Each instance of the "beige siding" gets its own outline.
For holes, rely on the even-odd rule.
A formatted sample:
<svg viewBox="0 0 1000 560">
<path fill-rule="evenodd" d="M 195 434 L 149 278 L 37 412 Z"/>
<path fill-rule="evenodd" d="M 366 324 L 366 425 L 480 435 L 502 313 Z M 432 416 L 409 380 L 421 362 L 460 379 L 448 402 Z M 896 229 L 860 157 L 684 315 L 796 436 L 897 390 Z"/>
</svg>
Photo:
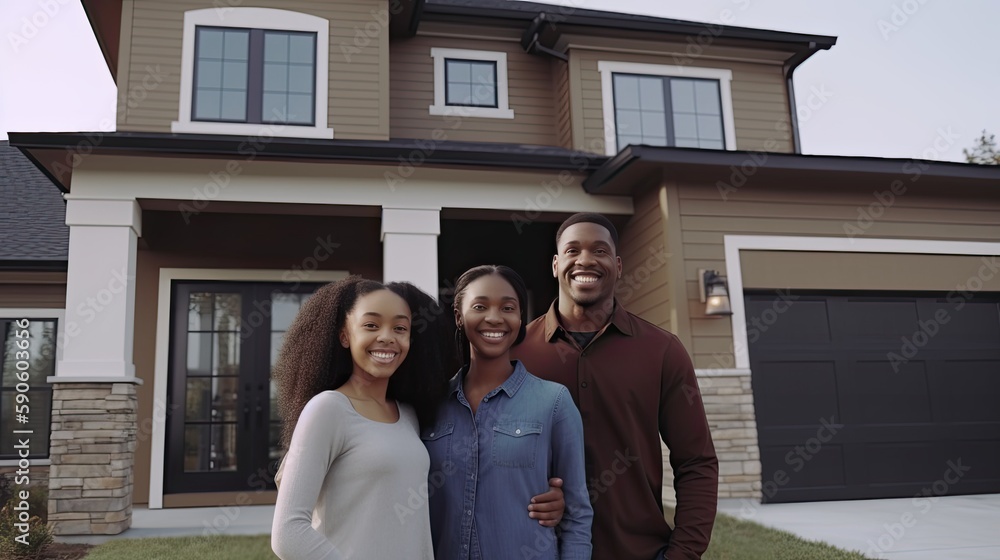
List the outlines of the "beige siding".
<svg viewBox="0 0 1000 560">
<path fill-rule="evenodd" d="M 61 309 L 65 308 L 66 283 L 66 274 L 61 272 L 1 272 L 0 277 L 0 316 L 3 308 L 27 308 Z"/>
<path fill-rule="evenodd" d="M 557 141 L 558 145 L 565 148 L 573 148 L 570 85 L 569 63 L 556 59 L 552 59 L 551 64 L 554 98 L 554 111 Z"/>
<path fill-rule="evenodd" d="M 390 45 L 390 135 L 394 138 L 430 138 L 463 141 L 500 142 L 540 145 L 557 145 L 556 120 L 554 116 L 550 59 L 525 53 L 517 41 L 493 38 L 481 40 L 451 37 L 419 35 L 410 39 L 395 41 Z M 479 118 L 429 115 L 429 108 L 434 102 L 434 75 L 431 49 L 435 47 L 506 52 L 507 56 L 510 109 L 514 112 L 514 119 Z"/>
<path fill-rule="evenodd" d="M 687 183 L 677 187 L 681 215 L 685 281 L 690 319 L 688 328 L 692 334 L 695 365 L 699 368 L 734 368 L 730 320 L 704 317 L 704 305 L 698 299 L 697 270 L 701 268 L 717 269 L 725 273 L 723 235 L 777 235 L 846 237 L 851 227 L 858 228 L 857 237 L 970 241 L 995 241 L 1000 238 L 1000 200 L 954 194 L 944 197 L 915 185 L 880 213 L 873 191 L 885 191 L 885 184 L 843 185 L 837 190 L 788 189 L 747 187 L 728 193 L 724 202 L 715 185 Z M 809 270 L 817 260 L 808 254 L 794 253 L 764 260 L 759 254 L 751 264 L 752 282 L 774 283 L 763 277 L 762 266 L 782 265 L 799 271 L 787 278 L 786 288 L 861 289 L 931 289 L 929 281 L 938 278 L 937 290 L 954 290 L 953 276 L 936 273 L 920 281 L 913 279 L 890 284 L 864 267 L 873 257 L 860 255 L 839 258 L 836 276 L 818 279 L 824 270 L 833 273 L 828 264 Z M 916 270 L 960 262 L 970 267 L 965 277 L 975 274 L 979 260 L 933 256 L 894 256 L 897 264 Z M 873 203 L 880 217 L 868 221 Z M 923 259 L 918 265 L 913 259 Z"/>
<path fill-rule="evenodd" d="M 656 325 L 669 330 L 671 326 L 668 268 L 666 264 L 668 250 L 666 246 L 666 220 L 659 202 L 660 188 L 650 188 L 635 198 L 635 213 L 621 233 L 619 255 L 623 262 L 623 272 L 616 294 L 629 311 Z"/>
<path fill-rule="evenodd" d="M 604 119 L 601 75 L 598 70 L 598 61 L 610 61 L 712 68 L 730 69 L 733 75 L 731 85 L 737 150 L 760 150 L 791 153 L 794 149 L 788 124 L 790 109 L 781 65 L 771 60 L 753 61 L 706 58 L 692 59 L 683 55 L 682 47 L 678 46 L 674 52 L 666 51 L 660 54 L 572 49 L 570 53 L 574 68 L 579 67 L 580 103 L 572 106 L 574 117 L 582 127 L 582 133 L 575 136 L 575 148 L 592 151 L 603 151 L 604 139 Z"/>
<path fill-rule="evenodd" d="M 237 4 L 241 7 L 263 7 L 295 11 L 325 18 L 330 21 L 329 86 L 328 122 L 334 129 L 336 138 L 357 139 L 388 139 L 388 32 L 373 14 L 386 9 L 387 0 L 339 0 L 335 2 L 310 2 L 306 0 L 256 0 Z M 149 0 L 136 0 L 124 6 L 119 90 L 118 131 L 170 132 L 171 122 L 178 119 L 184 11 L 217 7 L 211 0 L 173 0 L 169 2 Z M 144 79 L 149 87 L 141 86 Z"/>
</svg>

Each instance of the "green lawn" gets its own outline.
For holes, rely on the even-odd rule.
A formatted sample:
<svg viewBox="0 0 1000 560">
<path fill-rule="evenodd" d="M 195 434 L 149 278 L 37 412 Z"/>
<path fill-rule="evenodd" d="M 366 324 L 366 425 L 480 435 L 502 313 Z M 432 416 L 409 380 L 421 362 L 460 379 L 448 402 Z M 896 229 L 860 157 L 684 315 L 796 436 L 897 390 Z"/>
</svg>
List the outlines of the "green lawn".
<svg viewBox="0 0 1000 560">
<path fill-rule="evenodd" d="M 804 541 L 788 533 L 770 529 L 754 523 L 743 521 L 724 515 L 718 515 L 711 546 L 702 560 L 867 560 L 860 553 L 849 553 L 825 544 Z M 270 550 L 269 536 L 200 537 L 166 538 L 119 540 L 95 547 L 85 560 L 131 560 L 138 558 L 153 560 L 160 559 L 164 560 L 200 558 L 215 560 L 272 560 L 276 558 Z"/>
</svg>

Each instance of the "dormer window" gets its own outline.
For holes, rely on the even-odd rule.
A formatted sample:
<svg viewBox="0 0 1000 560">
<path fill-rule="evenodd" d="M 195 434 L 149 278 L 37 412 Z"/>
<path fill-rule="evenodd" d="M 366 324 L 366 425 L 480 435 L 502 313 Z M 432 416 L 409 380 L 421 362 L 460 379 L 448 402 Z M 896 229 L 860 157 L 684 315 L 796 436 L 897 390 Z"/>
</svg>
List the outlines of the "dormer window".
<svg viewBox="0 0 1000 560">
<path fill-rule="evenodd" d="M 433 48 L 430 53 L 434 61 L 434 104 L 430 106 L 429 111 L 431 115 L 457 115 L 465 117 L 499 118 L 510 119 L 514 117 L 514 113 L 509 107 L 506 53 L 501 52 L 455 49 Z"/>
<path fill-rule="evenodd" d="M 730 87 L 731 71 L 726 69 L 699 68 L 600 61 L 598 65 L 602 80 L 606 147 L 608 155 L 614 155 L 629 145 L 667 146 L 712 149 L 735 149 L 735 134 Z"/>
<path fill-rule="evenodd" d="M 259 8 L 231 8 L 223 13 L 217 9 L 196 10 L 185 12 L 185 24 L 179 117 L 172 125 L 172 132 L 320 138 L 333 138 L 333 130 L 328 127 L 328 96 L 329 22 L 323 18 L 282 10 Z"/>
</svg>

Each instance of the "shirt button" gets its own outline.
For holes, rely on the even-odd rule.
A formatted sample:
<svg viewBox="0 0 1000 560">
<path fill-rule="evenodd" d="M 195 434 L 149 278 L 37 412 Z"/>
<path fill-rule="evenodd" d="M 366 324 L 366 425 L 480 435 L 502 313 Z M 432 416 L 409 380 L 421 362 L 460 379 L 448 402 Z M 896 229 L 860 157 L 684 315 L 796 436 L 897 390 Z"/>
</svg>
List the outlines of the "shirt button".
<svg viewBox="0 0 1000 560">
<path fill-rule="evenodd" d="M 483 402 L 488 402 L 489 398 L 487 397 L 486 396 L 483 400 Z"/>
<path fill-rule="evenodd" d="M 429 437 L 434 437 L 435 433 L 433 432 L 432 431 L 429 435 Z"/>
<path fill-rule="evenodd" d="M 472 515 L 472 511 L 471 510 L 467 510 L 467 515 Z"/>
<path fill-rule="evenodd" d="M 582 382 L 581 385 L 582 388 L 586 388 L 588 387 L 588 383 L 586 382 Z"/>
<path fill-rule="evenodd" d="M 521 430 L 520 429 L 516 429 L 515 432 L 515 434 L 520 434 L 521 432 Z"/>
</svg>

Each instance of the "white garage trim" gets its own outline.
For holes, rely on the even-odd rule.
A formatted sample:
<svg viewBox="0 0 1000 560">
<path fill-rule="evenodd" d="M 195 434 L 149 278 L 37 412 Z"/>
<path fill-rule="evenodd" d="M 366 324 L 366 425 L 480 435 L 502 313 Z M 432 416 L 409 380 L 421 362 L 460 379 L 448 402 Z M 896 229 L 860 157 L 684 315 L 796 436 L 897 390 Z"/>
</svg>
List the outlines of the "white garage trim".
<svg viewBox="0 0 1000 560">
<path fill-rule="evenodd" d="M 987 256 L 1000 255 L 1000 243 L 932 240 L 913 240 L 874 238 L 870 239 L 822 237 L 724 235 L 726 271 L 733 315 L 731 316 L 736 370 L 750 368 L 741 264 L 739 252 L 743 250 L 779 250 L 817 252 L 902 253 Z"/>
</svg>

